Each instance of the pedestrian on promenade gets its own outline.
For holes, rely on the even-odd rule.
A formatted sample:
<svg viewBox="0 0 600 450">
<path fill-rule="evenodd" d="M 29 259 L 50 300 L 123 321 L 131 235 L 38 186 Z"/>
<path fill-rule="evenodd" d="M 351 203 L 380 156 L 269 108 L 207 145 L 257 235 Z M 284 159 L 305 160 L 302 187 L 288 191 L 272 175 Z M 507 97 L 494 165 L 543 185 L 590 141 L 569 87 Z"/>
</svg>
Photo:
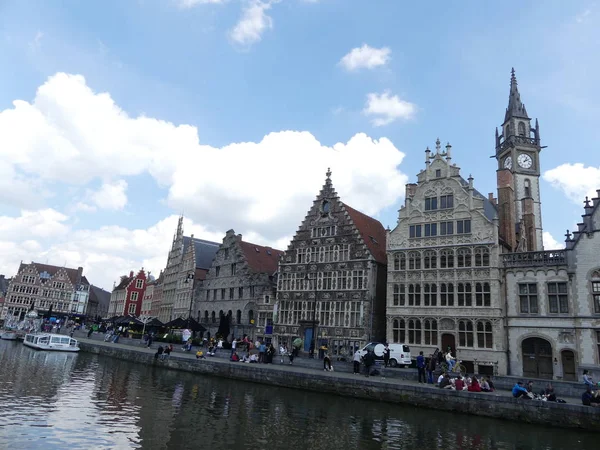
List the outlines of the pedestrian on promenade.
<svg viewBox="0 0 600 450">
<path fill-rule="evenodd" d="M 425 370 L 425 359 L 423 353 L 423 351 L 420 351 L 419 355 L 417 356 L 416 361 L 418 373 L 418 382 L 421 383 L 426 383 Z"/>
<path fill-rule="evenodd" d="M 427 365 L 427 373 L 428 381 L 429 385 L 434 383 L 433 378 L 436 366 L 436 356 L 433 355 L 435 354 L 431 354 Z"/>
<path fill-rule="evenodd" d="M 149 332 L 147 342 L 147 347 L 150 348 L 152 344 L 153 340 L 153 336 L 151 332 L 150 334 Z"/>
<path fill-rule="evenodd" d="M 333 371 L 333 367 L 331 363 L 331 359 L 329 353 L 326 353 L 324 356 L 323 360 L 324 362 L 324 370 L 327 371 Z"/>
<path fill-rule="evenodd" d="M 237 344 L 238 342 L 236 338 L 233 338 L 232 341 L 231 346 L 231 350 L 230 359 L 232 358 L 234 353 L 236 352 Z"/>
<path fill-rule="evenodd" d="M 353 363 L 353 373 L 355 374 L 359 374 L 360 372 L 361 352 L 357 349 L 355 353 L 354 352 Z"/>
<path fill-rule="evenodd" d="M 384 369 L 385 368 L 387 368 L 389 364 L 390 356 L 390 350 L 389 345 L 390 344 L 386 343 L 383 352 Z"/>
<path fill-rule="evenodd" d="M 365 374 L 368 378 L 371 374 L 371 368 L 375 362 L 375 358 L 374 354 L 371 350 L 367 350 L 367 354 L 363 357 L 363 361 L 365 365 Z"/>
<path fill-rule="evenodd" d="M 592 378 L 589 374 L 589 370 L 585 369 L 583 371 L 583 379 L 584 385 L 594 387 L 594 383 Z"/>
</svg>

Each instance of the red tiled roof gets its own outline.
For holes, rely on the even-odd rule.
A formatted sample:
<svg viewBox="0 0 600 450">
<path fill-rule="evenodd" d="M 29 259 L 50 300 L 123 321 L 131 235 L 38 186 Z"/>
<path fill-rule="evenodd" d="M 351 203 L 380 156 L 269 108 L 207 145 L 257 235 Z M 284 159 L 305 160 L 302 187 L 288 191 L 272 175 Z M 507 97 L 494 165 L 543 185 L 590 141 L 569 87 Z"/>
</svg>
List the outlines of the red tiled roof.
<svg viewBox="0 0 600 450">
<path fill-rule="evenodd" d="M 376 261 L 383 264 L 387 264 L 386 247 L 386 231 L 380 222 L 352 208 L 346 204 L 343 204 L 354 224 L 356 226 L 373 257 Z"/>
<path fill-rule="evenodd" d="M 283 251 L 261 246 L 248 242 L 240 241 L 240 245 L 247 262 L 251 270 L 255 272 L 273 274 L 278 270 L 279 258 L 283 255 Z"/>
<path fill-rule="evenodd" d="M 19 270 L 19 274 L 24 266 L 34 265 L 39 274 L 43 272 L 47 272 L 53 278 L 60 269 L 64 269 L 69 279 L 74 286 L 76 286 L 80 280 L 78 280 L 78 269 L 75 269 L 51 265 L 32 262 L 31 264 L 21 263 Z M 85 277 L 82 277 L 81 281 L 83 281 Z"/>
</svg>

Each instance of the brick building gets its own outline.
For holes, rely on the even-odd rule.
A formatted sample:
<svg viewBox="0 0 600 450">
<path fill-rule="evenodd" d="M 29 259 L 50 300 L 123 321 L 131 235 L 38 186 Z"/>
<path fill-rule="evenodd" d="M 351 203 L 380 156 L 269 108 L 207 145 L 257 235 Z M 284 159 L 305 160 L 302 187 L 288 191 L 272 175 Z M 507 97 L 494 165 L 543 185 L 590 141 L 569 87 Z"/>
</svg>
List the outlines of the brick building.
<svg viewBox="0 0 600 450">
<path fill-rule="evenodd" d="M 236 235 L 234 230 L 229 230 L 224 237 L 203 283 L 196 291 L 196 316 L 212 337 L 217 333 L 222 320 L 227 321 L 232 336 L 239 337 L 245 334 L 252 338 L 270 338 L 272 322 L 276 291 L 276 274 L 282 251 L 243 241 L 241 234 Z"/>
<path fill-rule="evenodd" d="M 147 276 L 143 268 L 135 275 L 131 270 L 129 276 L 122 276 L 118 285 L 115 285 L 111 294 L 108 312 L 108 317 L 121 316 L 128 315 L 139 316 L 141 312 L 141 308 L 147 284 Z"/>
<path fill-rule="evenodd" d="M 306 216 L 280 262 L 277 295 L 277 307 L 274 332 L 279 342 L 290 344 L 297 337 L 304 339 L 304 349 L 308 351 L 314 341 L 316 348 L 326 344 L 334 355 L 351 355 L 355 349 L 372 340 L 384 340 L 385 336 L 386 238 L 385 230 L 378 221 L 352 208 L 341 201 L 332 184 L 330 171 L 328 170 L 325 183 Z"/>
</svg>

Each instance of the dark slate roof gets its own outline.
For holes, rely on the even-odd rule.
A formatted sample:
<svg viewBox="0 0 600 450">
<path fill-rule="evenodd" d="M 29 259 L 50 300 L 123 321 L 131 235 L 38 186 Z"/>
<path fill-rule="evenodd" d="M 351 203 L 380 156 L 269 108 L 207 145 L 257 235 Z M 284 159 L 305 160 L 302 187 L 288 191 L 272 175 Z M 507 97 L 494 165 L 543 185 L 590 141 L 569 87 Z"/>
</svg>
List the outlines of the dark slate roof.
<svg viewBox="0 0 600 450">
<path fill-rule="evenodd" d="M 131 277 L 127 276 L 121 276 L 121 280 L 117 286 L 113 289 L 113 291 L 125 289 L 129 284 L 135 277 L 136 276 Z"/>
<path fill-rule="evenodd" d="M 71 283 L 75 286 L 85 278 L 82 277 L 79 281 L 78 269 L 75 269 L 57 266 L 51 265 L 32 262 L 31 264 L 21 263 L 19 270 L 19 274 L 25 266 L 33 265 L 39 274 L 43 272 L 47 272 L 53 278 L 59 270 L 64 269 Z"/>
<path fill-rule="evenodd" d="M 351 219 L 361 234 L 362 238 L 376 261 L 383 264 L 387 264 L 386 247 L 386 233 L 384 228 L 380 222 L 373 218 L 352 208 L 346 204 L 342 203 L 345 209 L 348 213 Z"/>
<path fill-rule="evenodd" d="M 91 285 L 89 293 L 91 302 L 104 305 L 108 305 L 110 303 L 110 299 L 111 293 L 101 288 Z"/>
<path fill-rule="evenodd" d="M 240 241 L 239 243 L 249 267 L 253 272 L 262 273 L 267 273 L 270 275 L 277 272 L 280 258 L 284 252 L 280 250 L 273 249 L 269 247 L 260 246 L 249 242 Z"/>
<path fill-rule="evenodd" d="M 183 239 L 184 245 L 183 254 L 185 254 L 191 241 L 195 247 L 196 268 L 209 269 L 216 254 L 221 244 L 213 242 L 184 236 Z"/>
<path fill-rule="evenodd" d="M 6 279 L 3 274 L 1 277 L 0 275 L 0 294 L 6 293 L 8 291 L 8 287 L 10 280 L 11 279 Z"/>
<path fill-rule="evenodd" d="M 486 217 L 492 222 L 497 215 L 497 208 L 489 199 L 489 198 L 483 195 L 475 188 L 473 191 L 474 196 L 483 200 L 484 209 L 484 213 Z M 461 183 L 463 187 L 468 188 L 469 184 L 467 180 L 466 181 L 461 175 L 459 178 Z"/>
</svg>

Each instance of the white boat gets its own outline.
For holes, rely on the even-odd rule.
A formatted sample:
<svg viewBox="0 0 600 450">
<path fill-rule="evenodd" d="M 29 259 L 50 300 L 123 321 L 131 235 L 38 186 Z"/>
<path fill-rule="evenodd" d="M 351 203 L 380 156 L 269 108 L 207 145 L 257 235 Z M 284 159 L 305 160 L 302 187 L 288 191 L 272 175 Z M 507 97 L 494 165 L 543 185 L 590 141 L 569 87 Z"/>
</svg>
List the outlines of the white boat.
<svg viewBox="0 0 600 450">
<path fill-rule="evenodd" d="M 26 335 L 23 344 L 29 347 L 40 350 L 64 351 L 71 352 L 78 352 L 80 349 L 77 340 L 64 335 L 45 333 L 31 333 Z"/>
<path fill-rule="evenodd" d="M 2 329 L 4 330 L 0 330 L 0 338 L 6 340 L 17 340 L 17 331 L 13 330 L 12 330 Z"/>
</svg>

